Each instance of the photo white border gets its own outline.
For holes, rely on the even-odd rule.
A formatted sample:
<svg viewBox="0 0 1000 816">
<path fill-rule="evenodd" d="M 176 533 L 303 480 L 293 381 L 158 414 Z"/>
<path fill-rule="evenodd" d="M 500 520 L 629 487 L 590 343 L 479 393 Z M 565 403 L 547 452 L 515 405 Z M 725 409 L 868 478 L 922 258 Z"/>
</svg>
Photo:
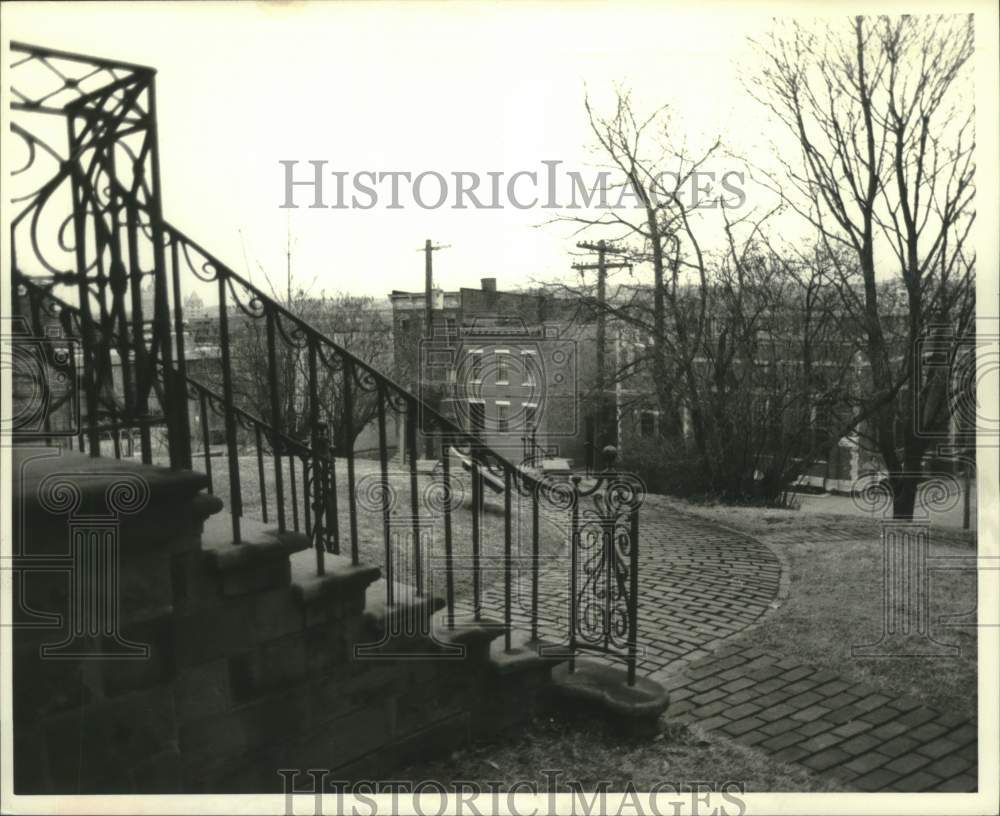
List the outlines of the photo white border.
<svg viewBox="0 0 1000 816">
<path fill-rule="evenodd" d="M 1000 175 L 998 127 L 1000 120 L 1000 30 L 995 2 L 812 2 L 716 2 L 701 3 L 699 12 L 728 17 L 754 13 L 805 16 L 890 13 L 976 13 L 977 187 L 977 310 L 981 320 L 997 319 L 1000 263 Z M 997 814 L 1000 800 L 997 773 L 1000 762 L 1000 722 L 997 698 L 1000 691 L 1000 569 L 980 570 L 978 583 L 979 643 L 979 792 L 974 794 L 916 793 L 750 793 L 745 796 L 746 812 L 752 816 L 830 814 Z M 0 813 L 116 814 L 203 813 L 285 813 L 284 795 L 60 796 L 14 796 L 9 789 L 12 778 L 12 737 L 11 710 L 11 651 L 7 628 L 11 620 L 11 571 L 0 569 L 0 679 Z M 978 552 L 980 559 L 1000 559 L 1000 495 L 998 447 L 981 443 L 977 449 L 978 515 Z M 4 71 L 10 63 L 9 40 L 17 39 L 61 48 L 63 43 L 47 41 L 44 31 L 19 27 L 19 13 L 32 3 L 4 3 L 0 8 Z M 0 446 L 0 557 L 8 557 L 11 550 L 10 447 Z M 236 15 L 244 12 L 243 3 L 175 3 L 178 13 Z M 9 152 L 9 87 L 4 80 L 0 89 L 0 116 L 3 120 L 0 166 L 5 174 Z M 115 57 L 115 34 L 104 18 L 101 39 L 85 50 L 95 55 Z M 330 14 L 386 12 L 391 3 L 330 4 Z M 517 795 L 519 814 L 548 813 L 548 796 Z M 0 294 L 5 304 L 9 287 L 9 229 L 0 230 L 0 250 L 4 257 Z M 0 409 L 10 416 L 10 371 L 0 370 Z M 464 3 L 426 4 L 429 17 L 458 11 Z M 313 813 L 314 796 L 304 795 L 296 798 L 295 813 Z M 539 3 L 526 2 L 508 5 L 509 11 L 530 17 Z M 724 805 L 731 814 L 732 806 L 717 795 L 698 812 L 702 815 Z M 980 381 L 978 398 L 996 411 L 997 395 L 986 390 Z M 570 795 L 559 795 L 556 813 L 570 813 Z M 3 224 L 9 224 L 10 203 L 0 196 Z M 660 812 L 674 814 L 669 797 L 661 797 Z M 377 797 L 381 813 L 388 813 L 389 796 Z M 324 797 L 324 813 L 333 813 L 334 797 Z M 691 13 L 689 5 L 673 0 L 679 14 Z M 47 14 L 58 14 L 60 3 L 46 3 Z M 609 795 L 607 802 L 613 813 L 620 801 Z M 426 809 L 435 806 L 439 797 L 427 796 Z M 618 3 L 618 7 L 642 8 L 643 3 Z M 296 3 L 289 5 L 282 13 L 294 15 Z M 573 3 L 558 4 L 568 15 Z M 636 812 L 626 802 L 622 813 Z M 486 800 L 479 810 L 488 813 Z"/>
</svg>

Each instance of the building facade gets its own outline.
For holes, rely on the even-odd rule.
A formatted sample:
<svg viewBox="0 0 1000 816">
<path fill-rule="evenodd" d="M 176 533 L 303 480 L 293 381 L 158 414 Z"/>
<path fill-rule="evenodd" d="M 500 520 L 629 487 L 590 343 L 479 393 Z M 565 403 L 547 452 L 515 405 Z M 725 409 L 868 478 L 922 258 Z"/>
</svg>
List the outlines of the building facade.
<svg viewBox="0 0 1000 816">
<path fill-rule="evenodd" d="M 494 278 L 485 278 L 479 289 L 465 288 L 455 291 L 434 290 L 431 299 L 431 324 L 428 332 L 426 293 L 394 291 L 391 295 L 396 366 L 403 384 L 409 386 L 450 419 L 516 461 L 555 457 L 568 458 L 577 466 L 584 466 L 588 452 L 586 397 L 593 384 L 594 325 L 581 317 L 578 302 L 538 292 L 498 292 Z"/>
</svg>

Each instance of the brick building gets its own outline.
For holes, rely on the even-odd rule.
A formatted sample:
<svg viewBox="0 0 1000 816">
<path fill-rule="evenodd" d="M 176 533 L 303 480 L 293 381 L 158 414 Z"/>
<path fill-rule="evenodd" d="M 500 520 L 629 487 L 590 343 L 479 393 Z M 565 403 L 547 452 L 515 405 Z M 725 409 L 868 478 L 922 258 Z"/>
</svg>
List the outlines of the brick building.
<svg viewBox="0 0 1000 816">
<path fill-rule="evenodd" d="M 432 331 L 426 331 L 426 300 L 424 292 L 391 292 L 396 370 L 403 385 L 413 388 L 455 422 L 478 435 L 493 448 L 505 451 L 518 461 L 534 454 L 559 455 L 582 467 L 588 453 L 588 400 L 593 384 L 594 356 L 594 326 L 581 311 L 579 301 L 537 292 L 498 292 L 495 278 L 482 278 L 481 287 L 432 292 Z"/>
</svg>

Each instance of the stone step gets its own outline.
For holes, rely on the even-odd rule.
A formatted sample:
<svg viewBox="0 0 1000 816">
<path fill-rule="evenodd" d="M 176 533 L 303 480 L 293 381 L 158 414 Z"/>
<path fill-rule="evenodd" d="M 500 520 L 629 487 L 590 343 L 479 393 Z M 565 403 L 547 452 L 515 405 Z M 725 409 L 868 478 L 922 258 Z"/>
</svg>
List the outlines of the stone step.
<svg viewBox="0 0 1000 816">
<path fill-rule="evenodd" d="M 350 557 L 328 553 L 324 553 L 324 575 L 318 574 L 315 552 L 311 547 L 294 553 L 290 556 L 292 584 L 302 599 L 307 604 L 324 596 L 337 593 L 341 594 L 365 587 L 380 578 L 381 570 L 376 566 L 362 564 L 352 565 Z"/>
<path fill-rule="evenodd" d="M 310 542 L 306 534 L 287 530 L 279 532 L 277 526 L 269 526 L 245 517 L 241 519 L 240 544 L 234 543 L 231 515 L 227 512 L 219 512 L 205 520 L 201 538 L 202 552 L 209 563 L 217 570 L 221 583 L 222 594 L 228 596 L 244 594 L 289 585 L 291 581 L 291 568 L 289 557 L 293 554 L 309 548 Z"/>
<path fill-rule="evenodd" d="M 287 530 L 280 532 L 276 524 L 266 524 L 244 516 L 240 521 L 241 540 L 239 544 L 234 543 L 232 527 L 232 518 L 230 513 L 223 511 L 211 516 L 205 521 L 202 536 L 202 549 L 207 552 L 211 552 L 220 563 L 228 563 L 234 561 L 273 557 L 276 551 L 280 551 L 288 555 L 310 548 L 310 540 L 304 533 Z"/>
<path fill-rule="evenodd" d="M 559 664 L 566 660 L 568 655 L 561 652 L 556 644 L 539 639 L 534 641 L 528 631 L 514 628 L 511 633 L 511 647 L 508 651 L 502 634 L 490 643 L 490 661 L 497 674 L 504 675 L 529 670 L 550 668 Z"/>
<path fill-rule="evenodd" d="M 391 615 L 408 616 L 429 622 L 422 631 L 430 632 L 430 617 L 446 605 L 446 601 L 439 596 L 424 593 L 418 596 L 414 587 L 393 581 L 393 606 L 387 605 L 387 584 L 385 578 L 380 578 L 370 584 L 367 590 L 365 609 L 366 615 L 380 624 Z"/>
<path fill-rule="evenodd" d="M 551 675 L 555 693 L 566 700 L 582 702 L 602 708 L 616 721 L 637 734 L 655 729 L 658 718 L 669 705 L 669 692 L 659 683 L 648 678 L 636 678 L 633 686 L 628 685 L 626 671 L 588 659 L 576 659 L 575 664 L 563 663 L 554 668 Z"/>
</svg>

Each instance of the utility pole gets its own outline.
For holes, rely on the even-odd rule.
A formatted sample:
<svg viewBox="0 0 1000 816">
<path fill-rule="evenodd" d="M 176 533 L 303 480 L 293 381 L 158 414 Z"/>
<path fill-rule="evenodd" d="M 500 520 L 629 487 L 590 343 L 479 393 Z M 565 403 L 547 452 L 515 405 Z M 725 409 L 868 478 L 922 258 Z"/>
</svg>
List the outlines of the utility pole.
<svg viewBox="0 0 1000 816">
<path fill-rule="evenodd" d="M 620 376 L 615 376 L 615 413 L 616 447 L 618 451 L 619 459 L 624 453 L 623 447 L 622 426 L 622 384 Z M 616 333 L 615 356 L 616 368 L 620 371 L 622 366 L 622 331 L 620 323 Z"/>
<path fill-rule="evenodd" d="M 292 307 L 292 284 L 291 261 L 290 215 L 290 210 L 289 212 L 286 227 L 286 282 L 287 306 L 290 310 Z"/>
<path fill-rule="evenodd" d="M 417 356 L 417 372 L 418 384 L 425 379 L 425 372 L 422 365 L 424 352 L 426 353 L 426 342 L 433 341 L 433 253 L 450 247 L 450 245 L 435 245 L 431 239 L 426 239 L 422 250 L 425 261 L 425 293 L 424 316 L 422 338 L 425 342 L 421 346 L 421 350 Z M 425 435 L 424 441 L 425 453 L 427 459 L 433 458 L 433 441 L 429 435 Z M 419 390 L 415 387 L 414 392 Z"/>
<path fill-rule="evenodd" d="M 448 248 L 451 245 L 434 245 L 430 239 L 426 239 L 423 249 L 417 251 L 423 251 L 425 258 L 425 294 L 424 339 L 431 339 L 433 335 L 433 260 L 433 252 Z"/>
<path fill-rule="evenodd" d="M 597 263 L 573 263 L 572 267 L 583 275 L 586 271 L 596 270 L 597 274 L 596 359 L 596 389 L 598 396 L 598 413 L 593 444 L 595 457 L 600 454 L 606 433 L 605 425 L 607 420 L 606 401 L 606 381 L 607 281 L 607 274 L 609 269 L 633 268 L 631 262 L 627 261 L 608 262 L 607 255 L 627 257 L 626 251 L 602 239 L 595 244 L 591 242 L 579 242 L 576 246 L 581 249 L 597 253 Z"/>
</svg>

